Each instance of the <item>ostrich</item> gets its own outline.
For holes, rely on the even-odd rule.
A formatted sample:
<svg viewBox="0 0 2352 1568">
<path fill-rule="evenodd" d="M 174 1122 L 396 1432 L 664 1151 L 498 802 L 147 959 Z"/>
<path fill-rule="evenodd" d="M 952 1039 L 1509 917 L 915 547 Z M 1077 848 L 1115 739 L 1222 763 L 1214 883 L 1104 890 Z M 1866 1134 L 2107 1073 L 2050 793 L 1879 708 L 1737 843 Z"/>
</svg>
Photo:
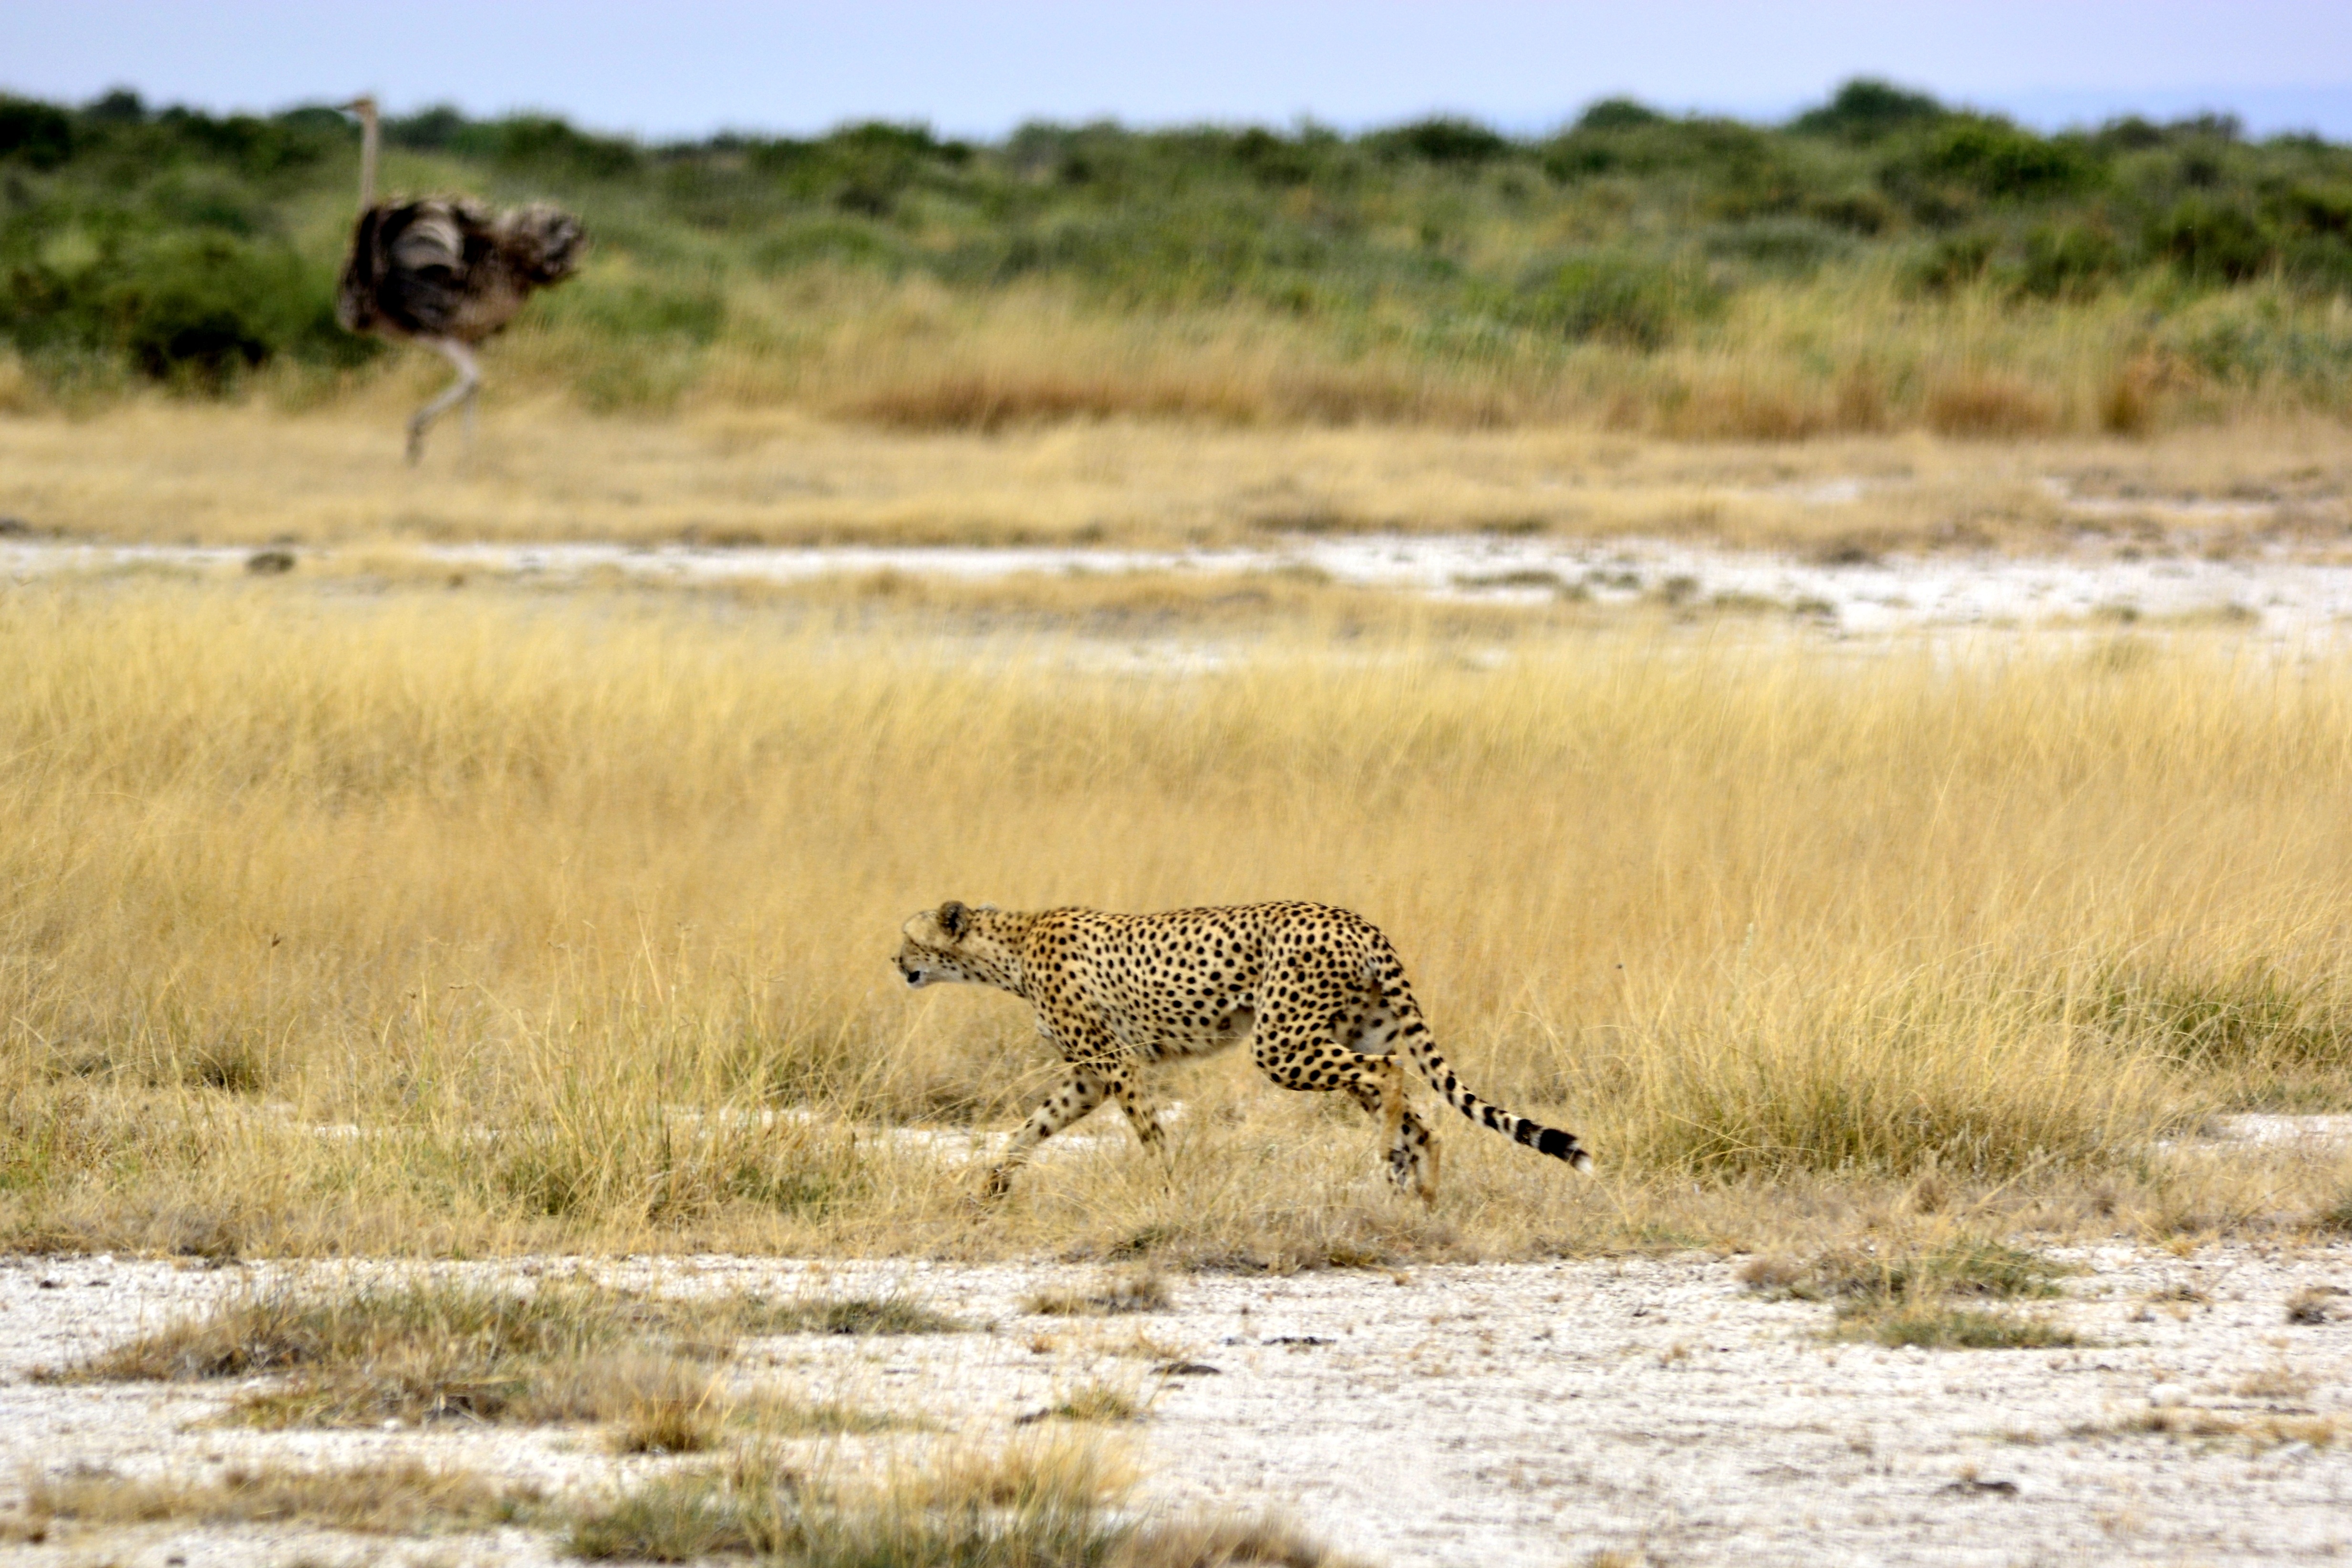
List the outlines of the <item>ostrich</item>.
<svg viewBox="0 0 2352 1568">
<path fill-rule="evenodd" d="M 349 331 L 416 342 L 437 350 L 455 365 L 458 378 L 409 418 L 406 456 L 412 465 L 420 460 L 425 432 L 434 421 L 462 400 L 467 407 L 469 432 L 481 377 L 471 348 L 506 327 L 533 289 L 559 283 L 576 270 L 586 238 L 576 216 L 544 203 L 496 212 L 467 197 L 375 200 L 375 180 L 380 142 L 378 106 L 371 96 L 344 106 L 363 126 L 359 212 L 338 289 L 337 318 Z"/>
</svg>

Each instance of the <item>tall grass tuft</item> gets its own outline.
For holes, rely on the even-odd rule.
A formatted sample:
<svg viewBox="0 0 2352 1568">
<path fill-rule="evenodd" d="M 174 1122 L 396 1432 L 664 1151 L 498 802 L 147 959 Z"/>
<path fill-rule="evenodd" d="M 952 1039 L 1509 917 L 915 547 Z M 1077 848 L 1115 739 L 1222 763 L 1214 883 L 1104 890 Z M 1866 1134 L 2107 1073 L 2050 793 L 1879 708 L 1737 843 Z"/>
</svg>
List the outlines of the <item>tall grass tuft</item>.
<svg viewBox="0 0 2352 1568">
<path fill-rule="evenodd" d="M 1215 1515 L 1147 1523 L 1123 1506 L 1136 1476 L 1122 1456 L 1086 1440 L 1057 1436 L 992 1451 L 948 1450 L 919 1465 L 900 1462 L 878 1475 L 852 1479 L 803 1475 L 756 1445 L 710 1471 L 659 1477 L 580 1515 L 564 1544 L 576 1558 L 683 1562 L 713 1556 L 751 1556 L 826 1568 L 887 1563 L 940 1564 L 944 1568 L 1345 1568 L 1345 1560 L 1279 1521 Z"/>
<path fill-rule="evenodd" d="M 1632 1192 L 1651 1182 L 1947 1178 L 1991 1184 L 2135 1168 L 2153 1142 L 2230 1105 L 2342 1103 L 2344 898 L 2352 681 L 2190 636 L 2115 658 L 2067 646 L 1957 660 L 1647 632 L 1522 637 L 1498 665 L 1412 631 L 1229 644 L 1214 668 L 1133 673 L 1050 637 L 944 638 L 864 605 L 835 622 L 593 595 L 576 600 L 121 584 L 18 588 L 0 606 L 0 875 L 16 892 L 0 913 L 0 1234 L 15 1245 L 314 1250 L 718 1243 L 995 1246 L 960 1210 L 960 1144 L 891 1130 L 1009 1127 L 1054 1075 L 1021 1007 L 974 991 L 907 993 L 887 963 L 899 921 L 942 899 L 1138 910 L 1294 896 L 1360 909 L 1395 940 L 1446 1055 L 1482 1094 L 1578 1131 Z M 1217 1107 L 1176 1140 L 1181 1205 L 1153 1195 L 1124 1142 L 1070 1145 L 1035 1186 L 1034 1221 L 1180 1236 L 1200 1256 L 1433 1246 L 1527 1247 L 1560 1204 L 1550 1170 L 1455 1117 L 1437 1122 L 1466 1206 L 1422 1219 L 1352 1208 L 1374 1133 L 1351 1110 L 1255 1086 L 1238 1058 L 1181 1079 L 1176 1091 Z M 206 1068 L 236 1041 L 251 1069 Z"/>
<path fill-rule="evenodd" d="M 528 1291 L 460 1285 L 428 1278 L 340 1292 L 301 1293 L 280 1288 L 257 1289 L 43 1375 L 51 1381 L 191 1380 L 278 1375 L 278 1385 L 238 1396 L 236 1416 L 258 1426 L 336 1426 L 461 1417 L 485 1421 L 620 1420 L 625 1448 L 688 1452 L 709 1446 L 730 1405 L 709 1368 L 730 1352 L 740 1330 L 765 1327 L 763 1305 L 752 1300 L 659 1300 L 587 1286 L 547 1284 Z"/>
</svg>

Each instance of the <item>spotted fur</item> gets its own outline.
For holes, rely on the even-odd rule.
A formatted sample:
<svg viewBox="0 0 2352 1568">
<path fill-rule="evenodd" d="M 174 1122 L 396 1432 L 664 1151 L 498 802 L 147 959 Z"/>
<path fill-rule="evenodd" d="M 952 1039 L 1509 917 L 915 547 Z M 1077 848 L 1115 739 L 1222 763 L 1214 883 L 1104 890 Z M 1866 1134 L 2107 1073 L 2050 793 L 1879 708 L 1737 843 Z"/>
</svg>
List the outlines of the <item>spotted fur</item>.
<svg viewBox="0 0 2352 1568">
<path fill-rule="evenodd" d="M 984 1195 L 1002 1195 L 1015 1167 L 1045 1139 L 1115 1099 L 1147 1148 L 1159 1150 L 1163 1135 L 1139 1071 L 1161 1060 L 1212 1054 L 1249 1039 L 1256 1064 L 1279 1088 L 1344 1092 L 1385 1123 L 1390 1181 L 1426 1201 L 1434 1199 L 1439 1155 L 1433 1134 L 1410 1106 L 1398 1053 L 1461 1114 L 1538 1152 L 1585 1170 L 1591 1160 L 1573 1135 L 1504 1110 L 1468 1091 L 1435 1048 L 1392 945 L 1372 923 L 1346 910 L 1311 903 L 1286 902 L 1134 915 L 1073 908 L 1016 913 L 950 901 L 907 921 L 896 965 L 909 986 L 961 981 L 998 987 L 1032 1004 L 1040 1031 L 1059 1048 L 1071 1075 L 1029 1118 L 985 1182 Z"/>
</svg>

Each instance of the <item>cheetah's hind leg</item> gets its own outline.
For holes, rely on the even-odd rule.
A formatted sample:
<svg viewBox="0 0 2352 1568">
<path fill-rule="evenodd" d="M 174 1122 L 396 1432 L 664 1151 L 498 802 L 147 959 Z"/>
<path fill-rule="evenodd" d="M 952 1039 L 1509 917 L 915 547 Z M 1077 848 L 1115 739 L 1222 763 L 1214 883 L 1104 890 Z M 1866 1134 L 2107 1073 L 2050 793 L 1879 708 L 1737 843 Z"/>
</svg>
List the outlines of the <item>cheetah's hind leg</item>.
<svg viewBox="0 0 2352 1568">
<path fill-rule="evenodd" d="M 1425 1205 L 1434 1205 L 1440 1163 L 1439 1149 L 1433 1132 L 1412 1110 L 1405 1109 L 1397 1123 L 1389 1146 L 1387 1162 L 1390 1181 L 1402 1193 L 1417 1197 Z"/>
<path fill-rule="evenodd" d="M 1382 1064 L 1376 1099 L 1360 1091 L 1358 1098 L 1367 1110 L 1381 1120 L 1389 1139 L 1386 1158 L 1389 1181 L 1402 1193 L 1417 1197 L 1426 1205 L 1434 1203 L 1439 1168 L 1438 1148 L 1433 1132 L 1410 1108 L 1408 1098 L 1409 1075 L 1392 1047 L 1398 1023 L 1393 1011 L 1383 1005 L 1360 1009 L 1340 1044 L 1349 1049 L 1366 1052 Z"/>
<path fill-rule="evenodd" d="M 1387 1179 L 1400 1193 L 1419 1198 L 1425 1205 L 1434 1202 L 1439 1169 L 1439 1151 L 1433 1133 L 1408 1104 L 1402 1068 L 1384 1073 L 1377 1089 L 1368 1082 L 1349 1086 L 1352 1093 L 1363 1109 L 1382 1121 L 1389 1140 L 1385 1158 Z"/>
</svg>

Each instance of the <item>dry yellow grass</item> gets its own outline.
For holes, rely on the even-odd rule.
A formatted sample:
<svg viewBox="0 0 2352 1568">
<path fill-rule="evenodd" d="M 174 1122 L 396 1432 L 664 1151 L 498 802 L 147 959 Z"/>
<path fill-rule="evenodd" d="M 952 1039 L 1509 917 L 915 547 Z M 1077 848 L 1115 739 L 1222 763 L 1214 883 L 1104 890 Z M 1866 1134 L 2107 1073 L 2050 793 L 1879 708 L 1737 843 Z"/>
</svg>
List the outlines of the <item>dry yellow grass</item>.
<svg viewBox="0 0 2352 1568">
<path fill-rule="evenodd" d="M 553 296 L 491 349 L 491 384 L 606 413 L 775 409 L 899 430 L 1000 430 L 1100 418 L 1169 419 L 1230 428 L 1304 428 L 1367 423 L 1444 429 L 1584 428 L 1710 441 L 1782 441 L 1909 429 L 1981 437 L 2155 433 L 2301 411 L 2328 413 L 2338 401 L 2347 303 L 2276 279 L 2200 296 L 2159 284 L 2063 302 L 2021 300 L 1997 285 L 1922 296 L 1897 261 L 1741 288 L 1721 310 L 1679 321 L 1666 342 L 1645 347 L 1606 334 L 1576 341 L 1398 301 L 1342 318 L 1240 300 L 1151 305 L 1044 281 L 973 289 L 816 267 L 768 277 L 751 268 L 646 267 L 607 249 L 592 263 L 592 289 Z M 437 360 L 412 352 L 360 372 L 333 373 L 281 361 L 247 383 L 270 402 L 291 407 L 406 401 L 445 374 Z M 124 395 L 119 375 L 43 376 L 0 350 L 0 412 L 94 407 Z M 632 290 L 677 300 L 719 311 L 707 334 L 612 313 Z M 1485 259 L 1507 273 L 1525 266 L 1528 247 L 1570 237 L 1519 233 Z M 332 249 L 337 220 L 320 208 L 320 243 Z"/>
<path fill-rule="evenodd" d="M 859 1459 L 840 1454 L 807 1456 L 760 1439 L 736 1448 L 713 1468 L 654 1474 L 614 1498 L 595 1500 L 576 1511 L 565 1550 L 581 1558 L 670 1561 L 751 1555 L 825 1568 L 887 1563 L 1104 1563 L 1115 1568 L 1345 1568 L 1349 1563 L 1277 1517 L 1209 1511 L 1154 1520 L 1130 1504 L 1139 1475 L 1129 1447 L 1101 1436 L 1098 1425 L 1135 1414 L 1117 1392 L 1094 1385 L 1083 1413 L 1000 1447 L 957 1439 Z"/>
<path fill-rule="evenodd" d="M 2071 517 L 2049 488 L 2052 479 L 2103 498 L 2222 498 L 2267 509 L 2236 522 L 2241 531 L 2340 544 L 2352 520 L 2352 435 L 2339 421 L 2284 419 L 2187 431 L 2156 443 L 2093 437 L 1991 443 L 1890 432 L 1788 444 L 1686 444 L 1580 427 L 1460 431 L 1433 428 L 1237 429 L 1114 420 L 1001 433 L 896 434 L 830 423 L 793 410 L 712 406 L 650 421 L 596 418 L 511 389 L 494 395 L 470 457 L 454 432 L 419 471 L 401 464 L 398 425 L 415 388 L 388 384 L 380 393 L 308 414 L 141 399 L 85 416 L 0 416 L 0 514 L 76 538 L 241 543 L 608 540 L 636 542 L 1105 543 L 1153 546 L 1256 542 L 1292 531 L 1539 531 L 1568 537 L 1681 537 L 1820 553 L 1964 545 L 2043 549 L 2085 526 L 2132 535 L 2178 527 L 2162 514 Z M 1955 421 L 2000 422 L 1981 386 L 1948 411 Z M 1825 503 L 1812 491 L 1859 479 L 1860 493 Z"/>
<path fill-rule="evenodd" d="M 1450 429 L 1585 428 L 1711 441 L 1771 441 L 1923 428 L 1975 437 L 2107 433 L 2136 435 L 2330 406 L 2325 373 L 2279 352 L 2279 342 L 2340 342 L 2347 306 L 2271 282 L 2196 300 L 2116 289 L 2090 301 L 2026 304 L 1989 288 L 1924 299 L 1904 284 L 1895 266 L 1742 289 L 1721 312 L 1651 350 L 1601 337 L 1571 343 L 1377 310 L 1353 330 L 1249 304 L 1121 308 L 1045 284 L 961 294 L 919 277 L 896 281 L 823 271 L 730 288 L 728 331 L 702 353 L 655 338 L 623 349 L 589 322 L 529 316 L 500 352 L 499 374 L 591 408 L 789 408 L 900 429 L 1003 429 L 1089 418 L 1182 419 L 1203 425 L 1265 428 L 1372 424 Z M 2215 363 L 2212 342 L 2232 338 L 2271 349 L 2233 366 Z M 320 389 L 288 378 L 274 392 L 283 401 L 314 401 Z"/>
<path fill-rule="evenodd" d="M 536 1488 L 497 1484 L 464 1470 L 440 1469 L 412 1460 L 352 1468 L 299 1469 L 271 1466 L 230 1468 L 215 1479 L 129 1478 L 108 1471 L 77 1471 L 34 1480 L 26 1506 L 30 1526 L 21 1531 L 36 1542 L 48 1538 L 55 1520 L 97 1528 L 171 1521 L 212 1524 L 299 1524 L 372 1534 L 406 1534 L 478 1530 L 532 1519 L 545 1510 L 546 1496 Z"/>
<path fill-rule="evenodd" d="M 1190 674 L 1099 665 L 1078 641 L 932 636 L 919 620 L 833 622 L 728 602 L 121 584 L 19 589 L 0 605 L 1 1018 L 0 1236 L 15 1246 L 336 1250 L 719 1245 L 984 1252 L 1054 1247 L 1288 1264 L 1776 1237 L 1799 1215 L 1811 1243 L 1927 1209 L 2011 1223 L 2191 1232 L 2304 1221 L 2342 1193 L 2342 1171 L 2283 1154 L 2263 1173 L 2149 1144 L 2229 1104 L 2336 1105 L 2344 1097 L 2352 677 L 2194 637 L 1950 658 L 1924 651 L 1869 657 L 1715 632 L 1529 635 L 1494 668 L 1440 637 L 1268 638 Z M 1450 1118 L 1445 1197 L 1427 1215 L 1378 1190 L 1373 1131 L 1351 1107 L 1278 1094 L 1230 1058 L 1189 1073 L 1171 1183 L 1118 1135 L 1044 1162 L 995 1220 L 973 1221 L 954 1153 L 876 1135 L 875 1123 L 1008 1126 L 1052 1072 L 1016 1003 L 968 990 L 907 994 L 887 963 L 902 917 L 947 897 L 1133 909 L 1299 896 L 1360 909 L 1396 940 L 1446 1049 L 1482 1092 L 1582 1134 L 1607 1173 L 1591 1184 Z"/>
</svg>

